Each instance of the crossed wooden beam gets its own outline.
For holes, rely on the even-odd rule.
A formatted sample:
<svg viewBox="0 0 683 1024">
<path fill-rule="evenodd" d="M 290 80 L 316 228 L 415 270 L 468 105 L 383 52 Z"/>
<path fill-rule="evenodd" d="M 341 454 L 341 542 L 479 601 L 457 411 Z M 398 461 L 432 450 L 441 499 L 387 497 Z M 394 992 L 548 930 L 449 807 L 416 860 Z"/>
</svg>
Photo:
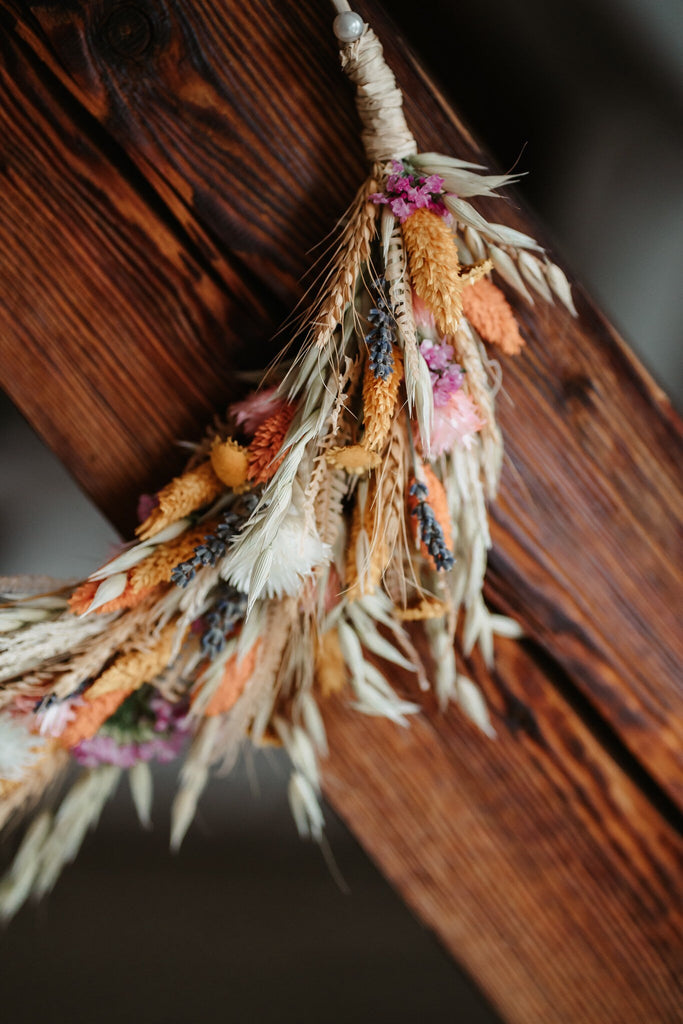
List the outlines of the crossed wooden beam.
<svg viewBox="0 0 683 1024">
<path fill-rule="evenodd" d="M 455 712 L 442 714 L 432 705 L 407 730 L 351 712 L 340 699 L 329 702 L 326 719 L 332 753 L 325 767 L 325 793 L 393 884 L 511 1022 L 662 1022 L 680 1019 L 676 969 L 681 947 L 680 867 L 681 735 L 683 639 L 676 619 L 680 609 L 681 430 L 670 404 L 581 289 L 576 322 L 558 308 L 517 308 L 529 343 L 522 358 L 507 361 L 499 410 L 508 456 L 494 519 L 488 600 L 523 623 L 526 642 L 499 641 L 494 673 L 476 659 L 467 666 L 489 699 L 500 737 L 492 743 Z M 236 392 L 236 367 L 265 365 L 281 340 L 265 343 L 302 293 L 301 278 L 365 173 L 352 97 L 340 73 L 326 5 L 311 1 L 222 0 L 52 3 L 0 0 L 0 252 L 0 374 L 3 387 L 112 522 L 129 532 L 138 493 L 160 487 L 184 462 L 174 440 L 199 436 L 205 423 Z M 405 93 L 407 115 L 422 148 L 477 159 L 478 146 L 374 1 L 356 5 L 375 27 Z M 528 231 L 530 219 L 517 202 L 481 201 L 482 213 Z"/>
</svg>

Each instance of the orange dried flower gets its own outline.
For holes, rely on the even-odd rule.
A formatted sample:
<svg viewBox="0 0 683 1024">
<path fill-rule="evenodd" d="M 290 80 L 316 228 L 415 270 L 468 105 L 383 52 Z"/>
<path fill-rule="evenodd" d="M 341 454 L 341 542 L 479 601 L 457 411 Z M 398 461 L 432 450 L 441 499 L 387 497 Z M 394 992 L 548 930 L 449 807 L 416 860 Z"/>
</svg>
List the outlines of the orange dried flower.
<svg viewBox="0 0 683 1024">
<path fill-rule="evenodd" d="M 243 657 L 239 662 L 236 653 L 226 663 L 222 679 L 217 689 L 212 696 L 204 712 L 205 715 L 211 717 L 228 711 L 237 702 L 254 671 L 261 641 L 257 641 Z"/>
<path fill-rule="evenodd" d="M 513 312 L 502 291 L 488 279 L 484 278 L 465 288 L 462 295 L 463 310 L 468 320 L 485 341 L 497 345 L 507 355 L 517 355 L 525 343 L 520 333 L 518 324 Z"/>
<path fill-rule="evenodd" d="M 104 614 L 124 609 L 135 607 L 157 588 L 152 586 L 135 590 L 131 585 L 131 577 L 129 572 L 126 588 L 119 597 L 106 603 L 95 610 L 95 614 Z M 84 614 L 94 599 L 97 590 L 102 580 L 88 580 L 78 586 L 73 592 L 69 600 L 69 607 L 71 612 L 76 615 Z"/>
<path fill-rule="evenodd" d="M 208 520 L 187 530 L 175 538 L 155 547 L 151 553 L 129 571 L 130 586 L 135 593 L 147 593 L 158 585 L 171 582 L 171 573 L 174 567 L 192 558 L 196 547 L 202 544 L 205 537 L 211 533 L 217 522 L 216 520 Z"/>
<path fill-rule="evenodd" d="M 103 694 L 99 697 L 81 706 L 74 706 L 75 716 L 66 726 L 59 737 L 60 744 L 65 747 L 72 748 L 82 741 L 93 737 L 104 723 L 117 709 L 131 692 L 134 686 L 127 690 L 119 690 Z"/>
<path fill-rule="evenodd" d="M 278 455 L 295 414 L 296 408 L 295 404 L 288 403 L 258 427 L 248 447 L 249 468 L 248 477 L 254 484 L 265 483 L 271 478 L 279 467 L 284 458 L 284 454 Z"/>
</svg>

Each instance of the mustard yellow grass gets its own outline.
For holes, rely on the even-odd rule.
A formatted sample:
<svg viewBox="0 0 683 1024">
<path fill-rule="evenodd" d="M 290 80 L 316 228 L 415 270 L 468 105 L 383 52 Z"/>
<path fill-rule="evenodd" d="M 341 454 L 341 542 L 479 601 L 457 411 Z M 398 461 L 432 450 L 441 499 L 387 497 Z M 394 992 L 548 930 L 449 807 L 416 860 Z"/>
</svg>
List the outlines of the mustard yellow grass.
<svg viewBox="0 0 683 1024">
<path fill-rule="evenodd" d="M 157 494 L 158 505 L 142 524 L 138 526 L 136 533 L 141 540 L 149 539 L 173 523 L 215 500 L 224 490 L 224 484 L 215 473 L 210 461 L 206 461 L 199 466 L 174 479 Z"/>
</svg>

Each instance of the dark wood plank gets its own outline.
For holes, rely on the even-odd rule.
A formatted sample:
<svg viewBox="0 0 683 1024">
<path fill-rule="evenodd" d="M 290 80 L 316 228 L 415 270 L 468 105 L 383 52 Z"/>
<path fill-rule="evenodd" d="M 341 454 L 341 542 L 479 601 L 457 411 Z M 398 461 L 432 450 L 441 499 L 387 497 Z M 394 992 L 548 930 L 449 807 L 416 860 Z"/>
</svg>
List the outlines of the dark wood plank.
<svg viewBox="0 0 683 1024">
<path fill-rule="evenodd" d="M 161 484 L 186 461 L 187 455 L 172 443 L 177 439 L 198 437 L 208 420 L 236 389 L 235 365 L 248 345 L 262 346 L 269 322 L 267 311 L 240 276 L 226 266 L 220 279 L 193 253 L 191 245 L 92 141 L 84 124 L 57 101 L 42 78 L 26 63 L 15 41 L 0 37 L 0 152 L 2 183 L 0 230 L 4 285 L 0 290 L 2 381 L 6 390 L 73 473 L 81 485 L 121 528 L 131 530 L 138 493 Z"/>
<path fill-rule="evenodd" d="M 644 1021 L 679 1022 L 682 1000 L 680 965 L 683 924 L 679 888 L 683 848 L 677 836 L 560 697 L 523 645 L 500 641 L 494 678 L 477 666 L 475 677 L 486 691 L 500 737 L 489 742 L 455 712 L 444 715 L 430 708 L 406 730 L 351 713 L 339 702 L 326 716 L 331 752 L 325 775 L 325 792 L 394 885 L 480 985 L 506 1022 L 556 1024 L 640 1024 Z M 524 707 L 529 707 L 533 731 L 510 729 L 497 681 Z"/>
</svg>

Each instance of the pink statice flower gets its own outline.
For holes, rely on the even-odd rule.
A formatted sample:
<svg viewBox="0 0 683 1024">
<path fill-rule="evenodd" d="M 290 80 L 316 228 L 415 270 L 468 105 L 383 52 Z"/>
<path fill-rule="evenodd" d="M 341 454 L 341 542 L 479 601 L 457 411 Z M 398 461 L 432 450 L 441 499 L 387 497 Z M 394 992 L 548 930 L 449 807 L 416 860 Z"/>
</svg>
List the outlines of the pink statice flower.
<svg viewBox="0 0 683 1024">
<path fill-rule="evenodd" d="M 229 409 L 229 413 L 235 418 L 237 424 L 247 436 L 252 436 L 265 421 L 277 413 L 287 404 L 286 399 L 278 395 L 276 386 L 271 388 L 254 391 L 243 400 L 232 404 Z"/>
<path fill-rule="evenodd" d="M 471 447 L 476 433 L 481 430 L 485 423 L 471 397 L 460 390 L 453 394 L 445 405 L 435 406 L 431 440 L 431 456 L 436 457 L 450 450 L 458 444 L 466 448 Z"/>
<path fill-rule="evenodd" d="M 154 759 L 162 763 L 168 763 L 180 755 L 184 741 L 183 733 L 179 733 L 156 737 L 140 742 L 119 743 L 114 737 L 99 732 L 94 737 L 82 741 L 70 750 L 78 763 L 86 767 L 95 767 L 102 764 L 111 764 L 123 768 L 130 768 L 141 761 L 147 762 Z"/>
<path fill-rule="evenodd" d="M 446 342 L 435 342 L 430 339 L 424 339 L 420 346 L 420 351 L 429 368 L 435 408 L 447 405 L 450 400 L 462 387 L 464 376 L 462 369 L 454 360 L 454 347 Z"/>
<path fill-rule="evenodd" d="M 423 176 L 413 171 L 401 161 L 393 161 L 393 174 L 388 176 L 384 192 L 372 194 L 368 197 L 373 203 L 388 205 L 393 213 L 402 223 L 417 209 L 427 209 L 441 216 L 449 216 L 443 201 L 443 192 L 444 180 L 438 175 Z"/>
<path fill-rule="evenodd" d="M 100 764 L 112 764 L 122 768 L 130 768 L 142 761 L 146 762 L 154 759 L 162 763 L 170 762 L 179 755 L 192 725 L 187 706 L 184 702 L 172 703 L 155 690 L 150 693 L 143 690 L 141 697 L 136 694 L 131 699 L 138 703 L 127 711 L 125 704 L 102 727 L 96 735 L 77 744 L 71 751 L 77 762 L 86 767 L 94 767 Z"/>
</svg>

